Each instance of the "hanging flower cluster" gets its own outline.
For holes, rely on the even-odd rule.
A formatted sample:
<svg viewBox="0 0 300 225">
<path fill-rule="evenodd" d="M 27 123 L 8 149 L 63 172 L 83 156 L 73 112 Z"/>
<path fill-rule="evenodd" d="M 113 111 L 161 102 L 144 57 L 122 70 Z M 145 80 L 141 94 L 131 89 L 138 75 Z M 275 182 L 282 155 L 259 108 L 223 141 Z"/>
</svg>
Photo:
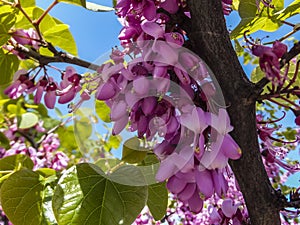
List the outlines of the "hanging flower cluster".
<svg viewBox="0 0 300 225">
<path fill-rule="evenodd" d="M 23 69 L 16 72 L 14 78 L 14 82 L 10 86 L 5 89 L 4 93 L 13 99 L 17 99 L 24 94 L 34 94 L 34 102 L 38 105 L 44 96 L 44 101 L 47 108 L 52 109 L 55 107 L 56 101 L 58 97 L 58 103 L 63 104 L 67 103 L 73 100 L 76 94 L 81 90 L 81 86 L 80 81 L 81 79 L 81 75 L 77 74 L 75 69 L 69 65 L 65 71 L 61 72 L 62 79 L 59 85 L 52 77 L 47 74 L 46 70 L 44 70 L 44 74 L 38 78 L 38 77 L 41 72 L 40 68 L 36 74 L 34 70 L 28 71 Z"/>
<path fill-rule="evenodd" d="M 168 189 L 194 212 L 200 212 L 203 207 L 203 201 L 211 197 L 215 193 L 221 198 L 226 195 L 228 188 L 228 183 L 224 177 L 228 163 L 228 159 L 238 159 L 241 155 L 241 150 L 229 134 L 232 129 L 227 112 L 222 108 L 213 112 L 209 112 L 209 99 L 215 95 L 216 91 L 215 87 L 212 83 L 206 65 L 196 56 L 182 47 L 185 41 L 185 32 L 179 27 L 168 28 L 167 23 L 169 19 L 167 13 L 158 13 L 158 9 L 163 9 L 169 13 L 175 13 L 179 10 L 188 11 L 185 2 L 171 1 L 158 2 L 149 0 L 137 1 L 128 1 L 122 0 L 117 2 L 116 10 L 124 26 L 119 35 L 124 50 L 112 49 L 111 59 L 115 63 L 105 63 L 98 71 L 101 75 L 97 81 L 99 85 L 96 92 L 96 99 L 105 101 L 111 109 L 111 118 L 114 123 L 113 134 L 118 134 L 128 126 L 129 131 L 136 132 L 139 138 L 145 138 L 150 141 L 157 136 L 163 140 L 155 146 L 154 152 L 162 162 L 156 177 L 158 181 L 168 180 L 167 185 Z M 132 60 L 124 66 L 123 62 L 124 55 L 130 55 Z M 194 106 L 196 101 L 199 106 Z"/>
</svg>

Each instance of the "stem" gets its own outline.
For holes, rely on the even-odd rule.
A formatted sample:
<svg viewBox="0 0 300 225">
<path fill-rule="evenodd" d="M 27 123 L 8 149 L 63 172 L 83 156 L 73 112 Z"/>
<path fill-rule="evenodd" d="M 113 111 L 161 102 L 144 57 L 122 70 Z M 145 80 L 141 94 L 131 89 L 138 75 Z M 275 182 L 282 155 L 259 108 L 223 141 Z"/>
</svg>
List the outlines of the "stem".
<svg viewBox="0 0 300 225">
<path fill-rule="evenodd" d="M 289 99 L 282 96 L 278 97 L 280 98 L 285 101 L 286 101 L 290 104 L 294 106 L 295 106 L 296 109 L 299 109 L 299 106 L 294 102 L 290 100 Z"/>
<path fill-rule="evenodd" d="M 0 0 L 0 2 L 1 2 L 7 5 L 13 6 L 14 4 L 14 3 L 4 0 Z"/>
<path fill-rule="evenodd" d="M 268 99 L 269 101 L 274 103 L 285 108 L 289 109 L 290 107 L 276 101 L 272 99 Z"/>
<path fill-rule="evenodd" d="M 14 170 L 8 170 L 4 171 L 0 171 L 0 174 L 5 174 L 14 172 Z"/>
<path fill-rule="evenodd" d="M 295 27 L 295 24 L 293 24 L 287 21 L 281 21 L 282 23 L 290 26 Z"/>
<path fill-rule="evenodd" d="M 27 19 L 32 25 L 33 23 L 33 22 L 31 18 L 29 16 L 24 10 L 21 5 L 19 1 L 15 4 L 16 9 L 17 7 Z"/>
<path fill-rule="evenodd" d="M 44 12 L 37 20 L 33 22 L 35 25 L 39 26 L 39 25 L 44 18 L 50 11 L 55 5 L 59 3 L 58 0 L 54 0 L 54 1 Z"/>
<path fill-rule="evenodd" d="M 58 52 L 57 55 L 50 57 L 52 56 L 45 56 L 33 50 L 21 45 L 20 45 L 16 47 L 17 51 L 24 54 L 28 59 L 30 58 L 35 60 L 39 62 L 40 66 L 42 66 L 47 65 L 47 64 L 56 62 L 59 63 L 69 63 L 75 65 L 76 65 L 96 71 L 99 67 L 98 65 L 88 62 L 63 52 Z"/>
</svg>

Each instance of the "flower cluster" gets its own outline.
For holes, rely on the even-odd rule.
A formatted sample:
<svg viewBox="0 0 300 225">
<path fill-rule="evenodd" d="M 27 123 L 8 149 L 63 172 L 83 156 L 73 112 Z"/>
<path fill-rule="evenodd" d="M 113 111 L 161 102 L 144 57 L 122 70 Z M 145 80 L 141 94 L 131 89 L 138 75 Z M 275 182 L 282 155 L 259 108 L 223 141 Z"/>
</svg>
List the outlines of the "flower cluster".
<svg viewBox="0 0 300 225">
<path fill-rule="evenodd" d="M 80 79 L 81 81 L 81 74 L 80 76 L 72 66 L 68 66 L 65 71 L 61 72 L 62 79 L 59 85 L 53 78 L 48 76 L 46 73 L 39 78 L 37 77 L 41 70 L 37 73 L 33 75 L 29 75 L 35 71 L 20 70 L 16 72 L 14 78 L 14 82 L 3 92 L 8 96 L 13 99 L 17 99 L 24 94 L 29 94 L 34 93 L 34 103 L 39 104 L 43 96 L 45 104 L 49 109 L 54 109 L 55 105 L 57 97 L 58 97 L 58 103 L 63 104 L 67 103 L 74 99 L 75 95 L 81 90 Z"/>
<path fill-rule="evenodd" d="M 171 202 L 163 219 L 155 222 L 152 216 L 147 207 L 141 213 L 133 224 L 133 225 L 144 224 L 148 225 L 153 224 L 160 225 L 158 224 L 167 225 L 178 225 L 182 224 L 187 225 L 227 225 L 231 224 L 235 225 L 239 225 L 247 223 L 249 219 L 248 213 L 243 199 L 242 193 L 237 189 L 237 185 L 235 183 L 235 179 L 232 174 L 229 176 L 224 176 L 228 184 L 228 191 L 226 195 L 221 198 L 216 194 L 204 201 L 204 206 L 201 212 L 196 214 L 190 210 L 188 206 L 182 202 L 177 200 L 174 196 L 169 196 Z"/>
<path fill-rule="evenodd" d="M 26 133 L 28 135 L 22 135 L 25 131 L 18 128 L 16 119 L 12 123 L 8 124 L 8 129 L 2 129 L 0 130 L 6 137 L 10 142 L 10 148 L 6 149 L 0 147 L 0 158 L 6 157 L 11 155 L 22 154 L 29 156 L 34 163 L 34 169 L 43 168 L 45 167 L 50 168 L 57 170 L 61 170 L 67 167 L 69 159 L 67 155 L 61 151 L 57 151 L 60 145 L 60 142 L 57 134 L 51 133 L 47 134 L 42 122 L 39 123 L 32 128 L 28 128 L 32 130 L 30 132 L 27 128 Z M 27 136 L 34 130 L 39 132 L 39 134 L 45 134 L 41 137 L 40 144 L 33 145 L 34 139 L 35 138 Z"/>
<path fill-rule="evenodd" d="M 225 109 L 211 110 L 209 102 L 216 92 L 205 63 L 192 53 L 182 47 L 185 41 L 185 32 L 178 26 L 171 28 L 167 25 L 169 20 L 168 14 L 175 13 L 179 10 L 188 11 L 184 2 L 172 1 L 157 2 L 152 0 L 132 1 L 121 0 L 117 2 L 116 10 L 124 26 L 120 33 L 119 37 L 124 50 L 112 49 L 111 62 L 102 65 L 97 72 L 101 75 L 94 79 L 98 85 L 95 96 L 99 100 L 105 101 L 111 110 L 111 119 L 114 123 L 113 134 L 120 134 L 127 126 L 129 131 L 136 132 L 138 137 L 153 141 L 157 137 L 162 141 L 155 146 L 154 152 L 162 163 L 156 176 L 158 181 L 168 180 L 167 185 L 168 189 L 194 212 L 200 212 L 203 207 L 203 201 L 210 198 L 216 193 L 220 198 L 226 195 L 228 188 L 228 183 L 224 177 L 228 168 L 228 159 L 238 159 L 241 155 L 241 150 L 229 134 L 233 128 L 230 124 L 229 117 Z M 132 60 L 124 64 L 124 58 L 128 54 Z M 158 13 L 158 9 L 163 9 L 169 13 Z M 227 0 L 225 4 L 231 4 Z"/>
<path fill-rule="evenodd" d="M 17 29 L 13 31 L 11 35 L 12 35 L 7 45 L 4 45 L 3 48 L 16 55 L 17 55 L 20 60 L 24 59 L 26 58 L 24 54 L 20 53 L 17 49 L 19 45 L 28 46 L 32 47 L 33 49 L 38 50 L 40 46 L 39 47 L 40 39 L 39 41 L 39 36 L 35 30 L 36 29 L 30 28 L 28 30 L 22 29 Z"/>
<path fill-rule="evenodd" d="M 284 81 L 284 76 L 281 75 L 280 68 L 280 64 L 279 59 L 283 57 L 283 56 L 287 51 L 287 46 L 279 41 L 275 41 L 272 47 L 265 46 L 261 45 L 253 45 L 251 49 L 253 55 L 259 57 L 259 64 L 262 71 L 265 72 L 267 78 L 273 83 L 277 85 L 282 85 L 285 80 Z"/>
<path fill-rule="evenodd" d="M 276 136 L 275 132 L 281 128 L 280 126 L 274 127 L 270 127 L 269 124 L 272 124 L 273 121 L 265 122 L 262 119 L 264 118 L 260 115 L 257 115 L 257 123 L 258 135 L 261 141 L 262 141 L 261 146 L 261 153 L 263 157 L 266 169 L 270 178 L 282 177 L 280 178 L 283 179 L 286 177 L 279 174 L 281 168 L 285 169 L 290 174 L 300 171 L 300 164 L 298 163 L 293 165 L 283 161 L 287 156 L 289 152 L 288 145 L 296 145 L 299 137 L 296 136 L 296 141 L 288 142 L 274 137 Z M 280 145 L 276 145 L 276 142 L 282 144 Z M 282 183 L 286 182 L 282 179 Z"/>
</svg>

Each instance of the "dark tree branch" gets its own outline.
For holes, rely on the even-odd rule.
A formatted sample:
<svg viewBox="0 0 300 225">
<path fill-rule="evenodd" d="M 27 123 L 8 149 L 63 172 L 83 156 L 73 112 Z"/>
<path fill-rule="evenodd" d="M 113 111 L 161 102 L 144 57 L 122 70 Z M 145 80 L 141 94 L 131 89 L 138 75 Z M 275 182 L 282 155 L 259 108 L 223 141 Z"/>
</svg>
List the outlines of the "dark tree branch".
<svg viewBox="0 0 300 225">
<path fill-rule="evenodd" d="M 38 61 L 41 66 L 46 65 L 50 63 L 67 63 L 80 66 L 92 70 L 96 71 L 99 67 L 99 66 L 83 60 L 69 54 L 62 52 L 58 52 L 53 56 L 48 56 L 42 55 L 39 53 L 31 49 L 21 45 L 20 45 L 16 47 L 16 50 L 21 53 L 27 58 L 33 59 L 37 61 Z"/>
<path fill-rule="evenodd" d="M 223 15 L 221 1 L 219 0 L 189 0 L 188 3 L 191 13 L 191 31 L 189 35 L 192 45 L 192 50 L 202 58 L 208 65 L 213 72 L 223 92 L 228 110 L 234 130 L 231 134 L 242 149 L 242 157 L 238 160 L 229 162 L 233 170 L 245 199 L 252 225 L 279 225 L 280 221 L 279 212 L 282 206 L 275 191 L 272 187 L 266 172 L 262 161 L 257 137 L 256 118 L 256 100 L 249 97 L 255 94 L 254 89 L 254 84 L 249 81 L 239 62 L 230 40 Z"/>
</svg>

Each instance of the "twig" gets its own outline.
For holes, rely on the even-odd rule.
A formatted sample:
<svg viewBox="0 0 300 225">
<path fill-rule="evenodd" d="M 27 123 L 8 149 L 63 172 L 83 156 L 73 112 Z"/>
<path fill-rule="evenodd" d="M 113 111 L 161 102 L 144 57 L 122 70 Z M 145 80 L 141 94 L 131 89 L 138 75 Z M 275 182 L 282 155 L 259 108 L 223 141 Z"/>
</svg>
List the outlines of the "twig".
<svg viewBox="0 0 300 225">
<path fill-rule="evenodd" d="M 38 27 L 39 25 L 44 18 L 50 11 L 55 5 L 59 3 L 58 0 L 55 0 L 44 12 L 36 21 L 33 21 L 33 24 L 37 25 Z"/>
<path fill-rule="evenodd" d="M 75 65 L 76 65 L 96 71 L 99 67 L 98 65 L 85 61 L 69 54 L 64 52 L 59 52 L 55 55 L 51 57 L 52 56 L 46 56 L 39 53 L 31 49 L 21 45 L 18 45 L 16 48 L 17 51 L 24 54 L 27 58 L 30 58 L 38 61 L 41 66 L 47 65 L 47 64 L 56 62 L 59 63 L 69 63 Z"/>
</svg>

